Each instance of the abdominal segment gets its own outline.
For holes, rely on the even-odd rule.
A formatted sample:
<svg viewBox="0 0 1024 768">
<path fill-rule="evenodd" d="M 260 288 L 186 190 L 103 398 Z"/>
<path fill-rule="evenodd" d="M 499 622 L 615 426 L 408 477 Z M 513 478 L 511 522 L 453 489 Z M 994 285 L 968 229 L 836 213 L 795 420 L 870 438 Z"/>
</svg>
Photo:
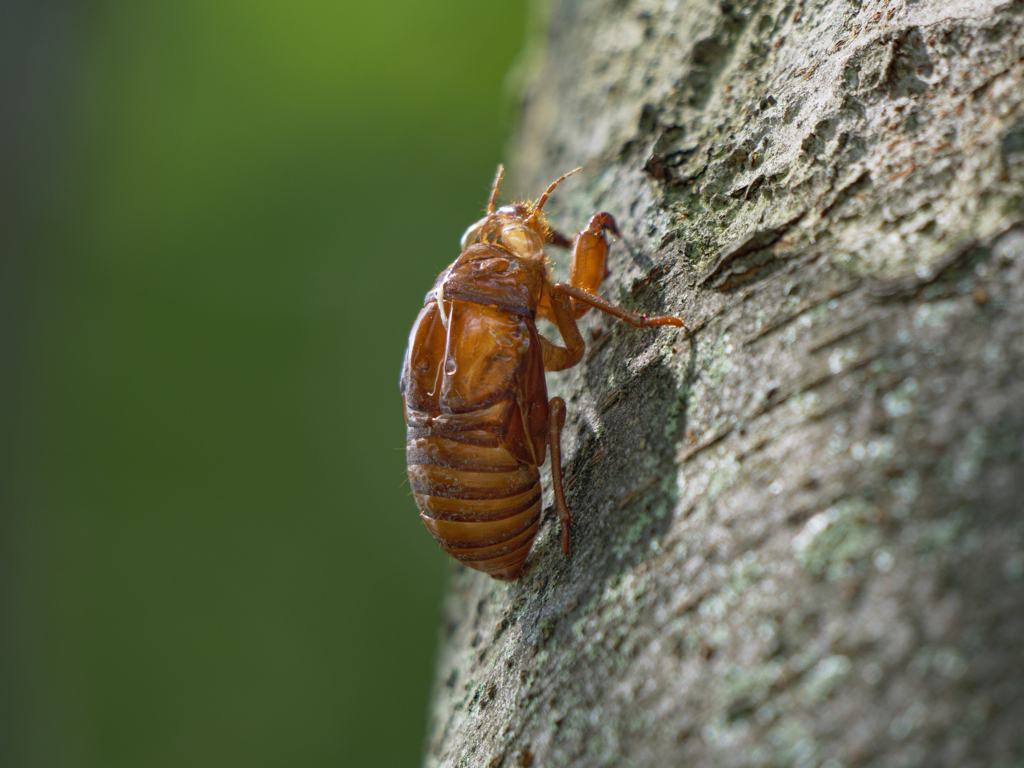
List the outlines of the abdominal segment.
<svg viewBox="0 0 1024 768">
<path fill-rule="evenodd" d="M 407 443 L 408 473 L 413 492 L 424 523 L 443 549 L 466 565 L 500 579 L 510 580 L 517 578 L 538 530 L 542 500 L 539 472 L 535 466 L 519 462 L 493 437 L 486 441 L 478 430 L 474 435 L 451 434 L 413 437 Z"/>
</svg>

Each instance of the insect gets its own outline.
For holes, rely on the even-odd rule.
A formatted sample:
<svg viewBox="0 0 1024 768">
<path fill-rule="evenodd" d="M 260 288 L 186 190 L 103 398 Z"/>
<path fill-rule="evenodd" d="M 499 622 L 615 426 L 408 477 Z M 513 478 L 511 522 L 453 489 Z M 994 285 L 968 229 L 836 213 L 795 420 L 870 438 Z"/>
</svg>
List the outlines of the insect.
<svg viewBox="0 0 1024 768">
<path fill-rule="evenodd" d="M 572 241 L 552 230 L 542 212 L 543 206 L 558 184 L 578 170 L 571 171 L 553 182 L 536 202 L 496 207 L 504 169 L 499 165 L 484 218 L 469 227 L 461 239 L 461 254 L 438 278 L 412 328 L 400 378 L 407 430 L 406 458 L 410 484 L 423 522 L 442 548 L 463 564 L 505 581 L 518 577 L 539 528 L 542 499 L 539 470 L 550 447 L 552 483 L 564 555 L 569 553 L 571 518 L 562 487 L 560 436 L 565 422 L 565 404 L 561 397 L 547 398 L 545 371 L 563 370 L 581 362 L 585 344 L 575 321 L 593 307 L 639 327 L 685 325 L 677 317 L 636 315 L 594 295 L 606 275 L 607 231 L 619 236 L 615 220 L 607 213 L 596 213 Z M 568 283 L 550 281 L 544 251 L 546 243 L 573 248 Z M 553 321 L 565 345 L 559 346 L 538 333 L 534 320 L 539 317 Z"/>
</svg>

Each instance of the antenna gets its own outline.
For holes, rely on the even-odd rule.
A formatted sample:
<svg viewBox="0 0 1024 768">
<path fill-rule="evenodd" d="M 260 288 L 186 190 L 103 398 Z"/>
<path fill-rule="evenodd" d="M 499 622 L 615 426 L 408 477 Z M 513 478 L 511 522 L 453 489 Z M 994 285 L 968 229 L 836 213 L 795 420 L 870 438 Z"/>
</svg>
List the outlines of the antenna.
<svg viewBox="0 0 1024 768">
<path fill-rule="evenodd" d="M 534 219 L 538 215 L 552 191 L 564 180 L 582 169 L 582 167 L 579 167 L 563 175 L 550 184 L 535 205 L 527 219 L 528 221 Z"/>
<path fill-rule="evenodd" d="M 489 215 L 494 213 L 501 184 L 504 174 L 504 168 L 502 164 L 499 164 L 493 185 L 487 208 L 487 212 Z"/>
</svg>

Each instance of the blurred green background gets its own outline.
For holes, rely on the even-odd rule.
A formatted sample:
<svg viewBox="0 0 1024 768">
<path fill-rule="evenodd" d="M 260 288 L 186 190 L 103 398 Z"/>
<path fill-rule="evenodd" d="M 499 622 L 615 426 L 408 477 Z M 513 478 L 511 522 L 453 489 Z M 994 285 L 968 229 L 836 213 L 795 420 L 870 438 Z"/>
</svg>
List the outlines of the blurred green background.
<svg viewBox="0 0 1024 768">
<path fill-rule="evenodd" d="M 512 114 L 502 83 L 524 40 L 525 0 L 472 0 L 355 2 L 222 0 L 5 2 L 0 13 L 2 184 L 2 406 L 0 765 L 11 766 L 408 766 L 419 762 L 446 559 L 422 527 L 404 481 L 404 435 L 397 381 L 408 330 L 436 274 L 457 255 L 458 237 L 481 212 Z"/>
</svg>

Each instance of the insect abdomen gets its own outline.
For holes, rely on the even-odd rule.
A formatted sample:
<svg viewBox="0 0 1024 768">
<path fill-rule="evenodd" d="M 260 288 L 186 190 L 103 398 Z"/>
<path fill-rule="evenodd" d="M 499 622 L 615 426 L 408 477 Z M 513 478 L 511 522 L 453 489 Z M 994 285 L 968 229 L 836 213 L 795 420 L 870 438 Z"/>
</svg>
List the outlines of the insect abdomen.
<svg viewBox="0 0 1024 768">
<path fill-rule="evenodd" d="M 451 434 L 413 437 L 407 441 L 408 474 L 421 517 L 433 536 L 448 553 L 466 565 L 500 579 L 513 580 L 522 568 L 538 529 L 541 507 L 541 491 L 538 468 L 516 461 L 491 433 L 478 430 Z"/>
</svg>

